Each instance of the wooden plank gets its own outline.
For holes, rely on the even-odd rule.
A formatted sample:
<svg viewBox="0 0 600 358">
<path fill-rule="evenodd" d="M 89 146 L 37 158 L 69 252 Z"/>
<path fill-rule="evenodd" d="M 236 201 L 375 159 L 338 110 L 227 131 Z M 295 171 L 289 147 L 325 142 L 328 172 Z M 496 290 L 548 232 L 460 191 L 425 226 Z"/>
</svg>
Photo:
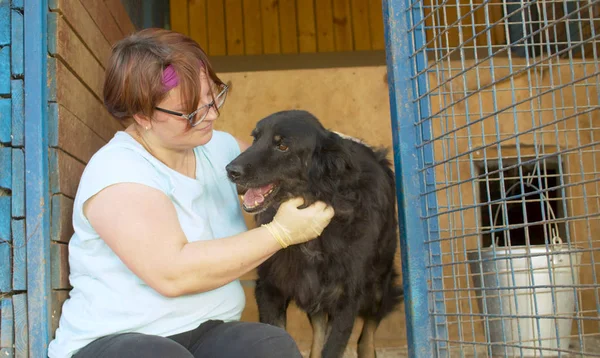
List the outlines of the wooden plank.
<svg viewBox="0 0 600 358">
<path fill-rule="evenodd" d="M 47 32 L 45 24 L 49 9 L 45 2 L 37 1 L 27 1 L 25 11 L 31 18 L 27 20 L 24 36 L 27 40 L 24 47 L 24 53 L 27 60 L 25 72 L 27 79 L 24 85 L 26 96 L 25 108 L 27 149 L 25 153 L 26 171 L 26 211 L 27 255 L 29 351 L 32 357 L 47 357 L 47 343 L 52 334 L 49 330 L 48 318 L 50 305 L 48 300 L 49 284 L 49 212 L 48 208 L 49 202 L 49 182 L 47 132 L 47 96 L 45 86 L 49 85 L 47 61 L 51 59 L 40 49 L 45 51 L 46 37 L 55 35 Z"/>
<path fill-rule="evenodd" d="M 281 53 L 298 53 L 298 38 L 297 25 L 296 4 L 295 0 L 279 0 L 279 14 L 280 20 L 281 42 Z"/>
<path fill-rule="evenodd" d="M 261 13 L 260 0 L 243 0 L 244 30 L 245 53 L 248 55 L 255 55 L 263 53 L 263 45 L 262 24 Z"/>
<path fill-rule="evenodd" d="M 312 53 L 317 51 L 316 23 L 315 14 L 315 0 L 297 0 L 298 24 L 299 52 L 304 53 Z"/>
<path fill-rule="evenodd" d="M 11 5 L 13 9 L 18 9 L 23 10 L 23 1 L 25 0 L 12 0 L 12 5 Z"/>
<path fill-rule="evenodd" d="M 10 46 L 6 46 L 0 49 L 0 95 L 10 95 L 11 78 L 10 67 L 11 63 L 10 58 Z"/>
<path fill-rule="evenodd" d="M 17 220 L 13 219 L 11 224 L 12 228 L 13 261 L 13 280 L 12 284 L 15 291 L 24 291 L 27 289 L 26 284 L 27 281 L 26 276 L 27 272 L 26 265 L 26 251 L 25 228 L 25 221 L 22 219 Z"/>
<path fill-rule="evenodd" d="M 208 42 L 207 11 L 207 7 L 206 0 L 189 0 L 189 17 L 194 20 L 189 24 L 190 37 L 194 40 L 199 43 L 202 48 L 208 53 Z"/>
<path fill-rule="evenodd" d="M 371 50 L 371 41 L 369 11 L 369 7 L 368 0 L 351 0 L 351 7 L 352 29 L 354 50 L 358 51 Z"/>
<path fill-rule="evenodd" d="M 51 293 L 51 332 L 55 332 L 58 327 L 60 318 L 62 311 L 62 307 L 64 303 L 69 297 L 69 291 L 63 290 L 53 290 Z"/>
<path fill-rule="evenodd" d="M 8 293 L 12 291 L 12 240 L 11 231 L 10 204 L 10 196 L 0 196 L 0 260 L 3 264 L 0 267 L 0 293 Z"/>
<path fill-rule="evenodd" d="M 10 1 L 3 0 L 5 1 L 0 1 L 0 46 L 4 46 L 10 44 L 11 33 L 10 16 Z"/>
<path fill-rule="evenodd" d="M 12 107 L 11 111 L 12 127 L 12 147 L 24 147 L 24 113 L 25 109 L 24 104 L 24 96 L 23 79 L 16 79 L 11 81 L 11 102 Z"/>
<path fill-rule="evenodd" d="M 3 215 L 0 215 L 0 242 L 10 242 L 11 238 L 11 217 L 7 214 L 10 213 L 11 200 L 11 197 L 7 195 L 0 195 L 0 212 Z M 8 260 L 3 262 L 9 262 Z"/>
<path fill-rule="evenodd" d="M 333 24 L 334 28 L 335 50 L 338 51 L 353 51 L 353 41 L 350 8 L 349 0 L 333 0 Z"/>
<path fill-rule="evenodd" d="M 109 43 L 112 44 L 123 38 L 123 34 L 117 23 L 104 2 L 96 0 L 80 0 L 82 4 L 88 13 Z"/>
<path fill-rule="evenodd" d="M 242 0 L 225 0 L 226 29 L 227 45 L 227 55 L 244 55 L 244 36 L 243 23 Z"/>
<path fill-rule="evenodd" d="M 456 18 L 452 20 L 460 22 L 455 27 L 462 32 L 462 40 L 464 43 L 461 42 L 460 38 L 456 46 L 462 45 L 469 46 L 473 46 L 474 44 L 473 40 L 468 41 L 473 38 L 475 34 L 473 26 L 473 22 L 477 21 L 477 17 L 473 15 L 466 15 L 478 6 L 481 2 L 481 0 L 472 0 L 469 2 L 464 2 L 461 0 L 456 0 L 458 4 L 457 8 L 457 13 Z M 478 46 L 484 46 L 484 44 L 478 41 Z M 482 16 L 484 23 L 485 19 L 485 16 Z M 463 18 L 460 20 L 458 19 Z M 482 30 L 483 28 L 479 29 Z"/>
<path fill-rule="evenodd" d="M 82 84 L 63 63 L 53 58 L 48 58 L 50 90 L 48 94 L 49 100 L 57 102 L 65 108 L 90 128 L 105 141 L 109 141 L 114 135 L 118 131 L 123 129 L 122 125 L 108 113 L 101 102 L 93 95 L 91 91 Z"/>
<path fill-rule="evenodd" d="M 208 51 L 211 56 L 222 56 L 227 54 L 227 50 L 225 28 L 225 21 L 224 4 L 222 0 L 207 0 L 208 26 Z"/>
<path fill-rule="evenodd" d="M 188 0 L 170 0 L 170 24 L 173 31 L 179 32 L 183 34 L 189 35 L 190 33 L 189 25 L 188 6 Z"/>
<path fill-rule="evenodd" d="M 460 2 L 460 0 L 450 0 L 444 4 L 446 6 L 441 6 L 440 13 L 442 17 L 442 24 L 446 27 L 439 32 L 444 39 L 444 46 L 447 48 L 454 48 L 460 45 L 460 39 L 459 34 L 465 29 L 459 25 L 462 23 L 455 24 L 457 25 L 452 25 L 458 18 L 458 10 L 456 4 Z M 464 19 L 462 25 L 467 19 Z M 462 38 L 466 40 L 466 37 Z M 465 34 L 463 31 L 463 35 Z"/>
<path fill-rule="evenodd" d="M 14 344 L 15 346 L 15 358 L 25 358 L 29 357 L 28 346 L 28 330 L 27 307 L 27 295 L 24 293 L 13 295 L 14 324 L 15 336 Z"/>
<path fill-rule="evenodd" d="M 507 43 L 506 30 L 505 25 L 506 27 L 507 18 L 495 25 L 492 31 L 493 31 L 492 38 L 495 45 L 503 45 Z M 504 11 L 503 10 L 503 2 L 500 0 L 494 0 L 489 3 L 489 9 L 490 25 L 502 19 Z"/>
<path fill-rule="evenodd" d="M 78 77 L 82 79 L 84 84 L 91 89 L 100 102 L 103 97 L 103 92 L 104 70 L 102 66 L 96 59 L 67 23 L 64 18 L 55 13 L 50 13 L 49 18 L 56 17 L 56 30 L 55 43 L 51 44 L 49 40 L 49 52 L 61 60 L 71 68 Z"/>
<path fill-rule="evenodd" d="M 52 102 L 49 106 L 49 120 L 48 135 L 50 147 L 59 148 L 86 164 L 91 158 L 106 142 L 78 119 L 70 112 L 62 106 Z"/>
<path fill-rule="evenodd" d="M 121 33 L 125 36 L 132 34 L 136 31 L 135 25 L 133 23 L 121 1 L 122 0 L 105 0 L 106 7 L 116 21 L 116 24 L 120 27 Z"/>
<path fill-rule="evenodd" d="M 14 350 L 13 346 L 14 342 L 14 319 L 12 298 L 8 297 L 1 299 L 0 304 L 1 311 L 0 324 L 1 329 L 0 332 L 0 357 L 14 357 Z"/>
<path fill-rule="evenodd" d="M 54 242 L 52 242 L 50 248 L 51 246 L 51 275 L 52 289 L 68 289 L 72 288 L 69 282 L 69 274 L 68 251 L 68 245 Z"/>
<path fill-rule="evenodd" d="M 11 214 L 13 218 L 21 218 L 25 217 L 25 162 L 23 149 L 19 148 L 12 148 L 12 193 L 11 191 L 12 203 Z"/>
<path fill-rule="evenodd" d="M 24 34 L 24 28 L 23 15 L 20 11 L 12 10 L 11 13 L 11 70 L 13 76 L 23 76 L 24 56 Z"/>
<path fill-rule="evenodd" d="M 0 143 L 5 144 L 10 144 L 12 140 L 11 138 L 12 132 L 11 104 L 11 98 L 0 98 Z"/>
<path fill-rule="evenodd" d="M 106 68 L 107 62 L 111 52 L 110 44 L 106 39 L 89 14 L 83 6 L 78 0 L 55 0 L 56 4 L 51 4 L 57 7 L 52 10 L 58 10 L 64 17 L 69 24 L 90 50 L 94 57 L 101 63 L 103 68 Z"/>
<path fill-rule="evenodd" d="M 11 190 L 12 186 L 12 149 L 9 147 L 0 147 L 0 189 Z M 11 213 L 10 208 L 6 213 Z"/>
<path fill-rule="evenodd" d="M 369 0 L 369 17 L 371 40 L 371 45 L 373 50 L 385 50 L 385 46 L 384 29 L 383 21 L 382 0 Z"/>
<path fill-rule="evenodd" d="M 63 195 L 53 195 L 51 201 L 51 239 L 58 242 L 67 243 L 69 242 L 74 232 L 72 223 L 73 209 L 73 199 L 67 197 Z"/>
<path fill-rule="evenodd" d="M 432 17 L 436 15 L 431 13 L 434 11 L 430 8 L 433 6 L 433 0 L 426 0 L 425 5 L 423 9 L 424 24 L 418 27 L 421 29 L 423 25 L 426 29 L 425 32 L 426 42 L 432 41 L 434 34 L 432 27 L 434 18 Z M 434 46 L 434 42 L 428 46 L 431 48 Z M 436 24 L 438 24 L 437 17 L 436 19 Z M 436 40 L 435 44 L 439 43 Z"/>
<path fill-rule="evenodd" d="M 266 54 L 276 54 L 281 53 L 279 27 L 279 0 L 261 0 L 261 15 L 262 21 L 263 43 L 263 52 Z"/>
<path fill-rule="evenodd" d="M 74 198 L 76 194 L 78 185 L 85 166 L 74 158 L 66 153 L 59 149 L 50 149 L 49 154 L 50 168 L 50 183 L 52 195 L 61 193 L 70 197 Z"/>
</svg>

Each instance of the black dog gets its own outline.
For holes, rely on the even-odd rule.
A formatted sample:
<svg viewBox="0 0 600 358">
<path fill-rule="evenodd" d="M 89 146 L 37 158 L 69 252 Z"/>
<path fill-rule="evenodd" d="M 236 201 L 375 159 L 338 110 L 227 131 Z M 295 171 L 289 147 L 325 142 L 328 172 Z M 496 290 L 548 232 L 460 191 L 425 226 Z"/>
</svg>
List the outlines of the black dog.
<svg viewBox="0 0 600 358">
<path fill-rule="evenodd" d="M 292 299 L 307 313 L 313 329 L 312 357 L 341 357 L 349 340 L 356 317 L 361 316 L 365 321 L 358 344 L 358 357 L 375 357 L 374 334 L 379 323 L 403 298 L 403 290 L 394 283 L 397 273 L 393 264 L 397 243 L 397 219 L 395 209 L 395 188 L 394 175 L 386 158 L 387 150 L 375 151 L 365 145 L 342 137 L 325 129 L 313 115 L 305 111 L 294 110 L 275 113 L 261 120 L 253 131 L 254 143 L 226 167 L 229 177 L 245 193 L 243 206 L 247 212 L 255 213 L 258 225 L 271 221 L 280 203 L 288 198 L 302 196 L 307 206 L 319 199 L 332 206 L 336 212 L 334 218 L 318 239 L 281 250 L 259 267 L 255 293 L 259 310 L 259 321 L 285 328 L 287 306 Z"/>
</svg>

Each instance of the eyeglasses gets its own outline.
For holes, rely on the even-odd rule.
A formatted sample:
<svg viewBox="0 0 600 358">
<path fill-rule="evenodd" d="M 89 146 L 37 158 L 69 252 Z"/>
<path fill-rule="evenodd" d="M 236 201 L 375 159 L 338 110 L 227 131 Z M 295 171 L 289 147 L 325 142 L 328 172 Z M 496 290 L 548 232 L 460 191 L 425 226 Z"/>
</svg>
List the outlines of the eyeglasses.
<svg viewBox="0 0 600 358">
<path fill-rule="evenodd" d="M 189 114 L 185 114 L 158 107 L 155 107 L 155 109 L 160 111 L 166 113 L 184 118 L 189 122 L 192 127 L 194 127 L 201 123 L 206 117 L 213 106 L 217 110 L 221 108 L 225 101 L 229 87 L 229 86 L 223 83 L 223 88 L 219 94 L 215 98 L 211 103 L 202 106 L 193 112 Z"/>
</svg>

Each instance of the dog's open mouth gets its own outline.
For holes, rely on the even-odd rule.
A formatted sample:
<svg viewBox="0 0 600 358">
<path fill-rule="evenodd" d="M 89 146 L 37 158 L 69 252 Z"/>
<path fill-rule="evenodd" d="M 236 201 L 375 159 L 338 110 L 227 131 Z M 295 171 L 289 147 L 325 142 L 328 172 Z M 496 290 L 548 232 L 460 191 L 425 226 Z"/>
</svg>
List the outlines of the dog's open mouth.
<svg viewBox="0 0 600 358">
<path fill-rule="evenodd" d="M 278 188 L 275 184 L 271 183 L 264 186 L 258 187 L 248 188 L 243 197 L 243 207 L 246 212 L 252 213 L 260 211 L 266 207 L 270 201 L 269 198 L 273 196 L 277 192 Z"/>
</svg>

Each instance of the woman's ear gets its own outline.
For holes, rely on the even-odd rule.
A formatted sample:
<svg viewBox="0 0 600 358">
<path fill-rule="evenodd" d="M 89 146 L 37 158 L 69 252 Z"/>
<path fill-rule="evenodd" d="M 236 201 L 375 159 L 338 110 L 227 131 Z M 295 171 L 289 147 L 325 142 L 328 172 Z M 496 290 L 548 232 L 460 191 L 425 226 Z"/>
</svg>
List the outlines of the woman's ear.
<svg viewBox="0 0 600 358">
<path fill-rule="evenodd" d="M 152 123 L 150 119 L 144 115 L 140 114 L 134 114 L 133 117 L 134 121 L 142 128 L 146 130 L 148 130 L 152 128 Z"/>
</svg>

